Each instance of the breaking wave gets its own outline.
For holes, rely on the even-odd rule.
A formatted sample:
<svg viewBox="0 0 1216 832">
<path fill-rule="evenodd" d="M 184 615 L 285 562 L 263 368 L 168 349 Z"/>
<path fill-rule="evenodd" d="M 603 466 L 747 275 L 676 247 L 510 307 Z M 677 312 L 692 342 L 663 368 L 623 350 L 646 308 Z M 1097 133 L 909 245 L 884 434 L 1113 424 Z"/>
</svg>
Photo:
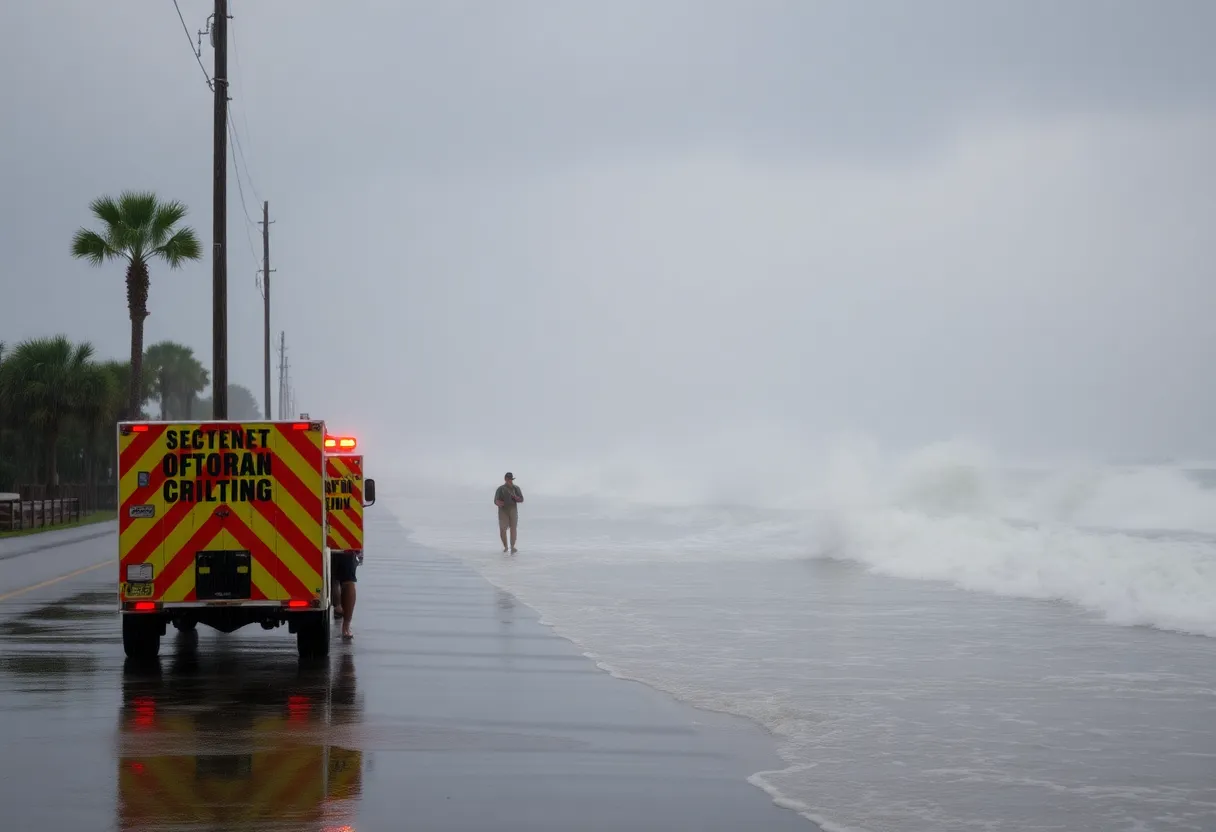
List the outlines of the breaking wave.
<svg viewBox="0 0 1216 832">
<path fill-rule="evenodd" d="M 772 437 L 761 445 L 719 441 L 682 454 L 672 447 L 635 449 L 594 464 L 569 459 L 546 466 L 531 463 L 519 481 L 531 498 L 531 512 L 548 500 L 553 508 L 577 497 L 586 516 L 618 521 L 614 531 L 581 534 L 577 522 L 563 522 L 559 532 L 538 523 L 529 545 L 575 558 L 718 560 L 824 557 L 855 561 L 880 574 L 908 579 L 945 581 L 964 589 L 1018 597 L 1063 600 L 1100 613 L 1113 623 L 1147 625 L 1216 637 L 1216 470 L 1175 465 L 1010 467 L 981 446 L 949 442 L 897 457 L 885 457 L 873 443 L 852 440 L 821 454 Z M 442 468 L 451 485 L 461 484 L 461 471 L 498 469 L 468 456 Z M 481 532 L 459 541 L 424 521 L 427 542 L 461 548 L 479 543 Z M 442 475 L 428 479 L 431 493 Z"/>
</svg>

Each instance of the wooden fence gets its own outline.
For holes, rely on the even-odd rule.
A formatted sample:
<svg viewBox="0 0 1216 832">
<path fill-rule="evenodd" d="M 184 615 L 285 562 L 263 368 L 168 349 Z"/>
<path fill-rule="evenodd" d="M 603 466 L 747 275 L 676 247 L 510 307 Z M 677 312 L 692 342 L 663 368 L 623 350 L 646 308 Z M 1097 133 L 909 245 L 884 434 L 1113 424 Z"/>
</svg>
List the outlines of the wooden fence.
<svg viewBox="0 0 1216 832">
<path fill-rule="evenodd" d="M 104 482 L 93 486 L 83 484 L 71 483 L 62 484 L 54 488 L 49 488 L 43 485 L 21 484 L 14 489 L 23 501 L 34 501 L 60 499 L 73 499 L 79 502 L 84 513 L 91 513 L 97 511 L 115 510 L 117 498 L 116 485 L 112 482 Z M 6 490 L 0 486 L 0 491 Z"/>
<path fill-rule="evenodd" d="M 5 494 L 5 499 L 0 500 L 0 530 L 18 530 L 53 526 L 78 521 L 82 518 L 82 501 L 76 498 L 29 500 L 22 500 L 18 497 L 10 499 Z"/>
</svg>

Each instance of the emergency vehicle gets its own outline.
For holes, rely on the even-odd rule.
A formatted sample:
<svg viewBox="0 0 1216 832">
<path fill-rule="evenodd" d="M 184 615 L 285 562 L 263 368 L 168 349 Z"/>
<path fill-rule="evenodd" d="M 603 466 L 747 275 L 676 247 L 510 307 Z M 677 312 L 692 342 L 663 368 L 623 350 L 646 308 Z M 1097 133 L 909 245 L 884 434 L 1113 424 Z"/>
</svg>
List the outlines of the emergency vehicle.
<svg viewBox="0 0 1216 832">
<path fill-rule="evenodd" d="M 362 563 L 364 543 L 364 508 L 374 504 L 374 480 L 363 481 L 363 454 L 356 453 L 357 438 L 345 436 L 327 436 L 324 443 L 326 459 L 326 523 L 327 545 L 332 553 L 353 553 Z M 365 496 L 370 502 L 364 503 Z"/>
<path fill-rule="evenodd" d="M 269 630 L 285 624 L 296 637 L 300 657 L 327 656 L 331 637 L 329 548 L 326 539 L 324 421 L 123 422 L 118 424 L 119 590 L 124 650 L 131 659 L 155 658 L 168 625 L 192 631 L 200 622 L 227 634 L 254 622 Z"/>
<path fill-rule="evenodd" d="M 121 832 L 179 829 L 283 829 L 336 832 L 353 830 L 362 791 L 363 757 L 356 732 L 362 709 L 356 688 L 353 659 L 345 654 L 332 671 L 326 666 L 276 664 L 272 656 L 256 657 L 259 672 L 252 675 L 239 659 L 229 669 L 197 674 L 124 673 L 117 732 L 115 828 Z"/>
</svg>

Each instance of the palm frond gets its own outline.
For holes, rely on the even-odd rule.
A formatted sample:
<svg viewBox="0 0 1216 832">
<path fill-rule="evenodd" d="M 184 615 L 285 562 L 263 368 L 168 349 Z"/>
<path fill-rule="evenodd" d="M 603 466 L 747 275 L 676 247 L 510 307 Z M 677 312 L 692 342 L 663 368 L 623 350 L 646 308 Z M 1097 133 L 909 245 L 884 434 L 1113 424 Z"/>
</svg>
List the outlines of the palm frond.
<svg viewBox="0 0 1216 832">
<path fill-rule="evenodd" d="M 77 344 L 71 354 L 70 365 L 75 368 L 79 368 L 91 362 L 95 354 L 95 349 L 91 342 L 85 341 Z"/>
<path fill-rule="evenodd" d="M 153 252 L 162 257 L 173 268 L 179 268 L 187 261 L 196 261 L 202 259 L 202 246 L 192 228 L 181 228 Z"/>
<path fill-rule="evenodd" d="M 96 232 L 81 227 L 73 236 L 71 247 L 72 256 L 78 259 L 85 259 L 93 265 L 100 265 L 106 260 L 120 256 L 120 252 L 113 246 L 111 241 Z"/>
<path fill-rule="evenodd" d="M 102 196 L 93 200 L 90 204 L 90 211 L 109 228 L 116 228 L 123 223 L 122 211 L 119 203 L 109 196 Z"/>
<path fill-rule="evenodd" d="M 138 192 L 128 191 L 122 193 L 119 198 L 119 203 L 122 214 L 122 247 L 128 254 L 131 261 L 143 261 L 155 246 L 153 239 L 153 223 L 158 205 L 155 194 L 149 191 Z"/>
<path fill-rule="evenodd" d="M 124 191 L 119 198 L 119 204 L 123 223 L 130 228 L 150 228 L 157 212 L 158 202 L 155 193 L 148 191 Z"/>
<path fill-rule="evenodd" d="M 184 204 L 177 200 L 164 203 L 159 203 L 151 223 L 150 241 L 153 248 L 159 249 L 164 246 L 172 231 L 174 226 L 186 216 L 188 210 Z"/>
</svg>

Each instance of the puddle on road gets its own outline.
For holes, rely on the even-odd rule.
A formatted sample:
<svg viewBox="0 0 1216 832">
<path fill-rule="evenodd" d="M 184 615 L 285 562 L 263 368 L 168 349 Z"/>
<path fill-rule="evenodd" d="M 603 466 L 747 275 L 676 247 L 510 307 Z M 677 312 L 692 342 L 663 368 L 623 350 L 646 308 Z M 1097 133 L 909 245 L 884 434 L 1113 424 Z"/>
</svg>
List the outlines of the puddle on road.
<svg viewBox="0 0 1216 832">
<path fill-rule="evenodd" d="M 116 632 L 118 624 L 118 613 L 113 592 L 92 590 L 77 593 L 60 600 L 30 608 L 9 619 L 0 621 L 0 641 L 23 642 L 42 644 L 91 644 L 113 642 L 114 636 L 104 632 L 99 634 L 96 622 L 109 620 Z"/>
<path fill-rule="evenodd" d="M 98 665 L 96 657 L 90 654 L 49 652 L 22 652 L 0 655 L 0 674 L 40 677 L 83 675 L 96 672 Z"/>
<path fill-rule="evenodd" d="M 49 621 L 62 620 L 84 620 L 111 617 L 116 617 L 119 613 L 115 608 L 87 607 L 76 607 L 64 605 L 51 605 L 24 614 L 23 618 L 35 620 L 45 620 Z"/>
</svg>

